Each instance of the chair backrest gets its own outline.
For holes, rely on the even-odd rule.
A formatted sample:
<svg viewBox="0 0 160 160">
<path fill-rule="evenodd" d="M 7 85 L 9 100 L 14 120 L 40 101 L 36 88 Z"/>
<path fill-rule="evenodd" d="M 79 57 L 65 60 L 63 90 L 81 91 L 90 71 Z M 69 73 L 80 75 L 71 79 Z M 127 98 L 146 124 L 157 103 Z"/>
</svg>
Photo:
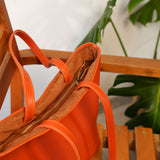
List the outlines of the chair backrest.
<svg viewBox="0 0 160 160">
<path fill-rule="evenodd" d="M 10 83 L 12 79 L 12 77 L 15 71 L 16 67 L 14 63 L 11 58 L 10 54 L 8 52 L 8 40 L 10 33 L 11 35 L 12 29 L 11 24 L 8 15 L 4 1 L 5 0 L 0 0 L 0 109 L 2 105 L 7 91 L 9 87 Z M 18 51 L 17 46 L 15 41 L 13 45 L 16 52 L 17 53 Z M 19 60 L 20 58 L 18 57 L 18 53 L 17 56 Z"/>
</svg>

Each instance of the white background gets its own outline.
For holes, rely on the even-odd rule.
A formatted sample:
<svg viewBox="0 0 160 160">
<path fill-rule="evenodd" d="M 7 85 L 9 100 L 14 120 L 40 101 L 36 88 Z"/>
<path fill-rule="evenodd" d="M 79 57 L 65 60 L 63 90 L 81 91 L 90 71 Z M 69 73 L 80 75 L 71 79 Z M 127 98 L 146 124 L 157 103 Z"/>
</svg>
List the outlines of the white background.
<svg viewBox="0 0 160 160">
<path fill-rule="evenodd" d="M 107 2 L 106 0 L 5 0 L 5 1 L 12 25 L 14 30 L 17 29 L 21 29 L 28 33 L 36 42 L 40 48 L 47 49 L 60 50 L 73 51 L 79 43 L 84 37 L 102 14 L 106 6 Z M 140 25 L 133 26 L 128 19 L 127 6 L 128 1 L 124 0 L 118 0 L 117 5 L 114 9 L 114 13 L 112 18 L 117 28 L 126 47 L 129 56 L 137 57 L 141 57 L 152 58 L 153 56 L 154 49 L 160 23 L 152 24 L 146 26 L 148 27 L 144 27 Z M 35 89 L 36 99 L 39 97 L 46 86 L 55 74 L 57 71 L 54 67 L 48 70 L 43 67 L 37 67 L 34 69 L 30 67 L 26 67 L 30 74 L 34 84 Z M 101 45 L 99 45 L 103 54 L 116 55 L 123 55 L 121 48 L 114 32 L 111 26 L 112 25 L 108 25 L 105 30 Z M 115 75 L 116 74 L 101 73 L 101 86 L 107 94 L 107 89 L 112 85 Z M 0 119 L 1 119 L 10 113 L 10 103 L 9 99 L 10 97 L 8 93 L 4 103 L 3 108 L 0 114 Z M 18 40 L 19 48 L 21 49 L 28 47 Z M 160 48 L 159 46 L 158 52 L 160 52 Z"/>
</svg>

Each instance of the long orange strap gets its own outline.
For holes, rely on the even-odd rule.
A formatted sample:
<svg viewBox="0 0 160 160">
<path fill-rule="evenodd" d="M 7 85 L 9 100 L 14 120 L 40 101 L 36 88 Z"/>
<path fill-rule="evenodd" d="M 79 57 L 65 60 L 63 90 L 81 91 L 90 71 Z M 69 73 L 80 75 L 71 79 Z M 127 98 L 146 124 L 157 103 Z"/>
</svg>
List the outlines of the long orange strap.
<svg viewBox="0 0 160 160">
<path fill-rule="evenodd" d="M 47 120 L 43 121 L 39 126 L 37 126 L 38 128 L 43 127 L 51 129 L 57 132 L 66 139 L 72 148 L 77 158 L 77 160 L 80 160 L 79 148 L 75 137 L 73 135 L 66 127 L 59 122 L 54 120 Z"/>
<path fill-rule="evenodd" d="M 82 87 L 87 87 L 93 90 L 99 97 L 103 105 L 104 110 L 105 114 L 107 130 L 108 140 L 109 156 L 109 160 L 116 160 L 116 141 L 115 130 L 113 114 L 110 102 L 108 98 L 104 92 L 98 85 L 93 82 L 89 81 L 83 81 L 79 83 L 76 89 L 78 89 Z"/>
<path fill-rule="evenodd" d="M 35 102 L 34 89 L 30 77 L 26 71 L 17 59 L 13 50 L 13 46 L 12 46 L 14 38 L 14 35 L 17 35 L 26 42 L 26 43 L 31 49 L 38 58 L 43 65 L 48 68 L 52 65 L 53 65 L 57 66 L 64 76 L 65 82 L 66 83 L 68 83 L 70 80 L 70 72 L 68 68 L 63 61 L 55 57 L 54 57 L 50 60 L 46 57 L 36 44 L 31 38 L 30 36 L 23 31 L 19 30 L 15 30 L 10 36 L 9 41 L 9 50 L 12 57 L 20 72 L 22 78 L 22 82 L 24 91 L 25 111 L 24 121 L 25 123 L 29 121 L 33 118 L 35 111 Z"/>
</svg>

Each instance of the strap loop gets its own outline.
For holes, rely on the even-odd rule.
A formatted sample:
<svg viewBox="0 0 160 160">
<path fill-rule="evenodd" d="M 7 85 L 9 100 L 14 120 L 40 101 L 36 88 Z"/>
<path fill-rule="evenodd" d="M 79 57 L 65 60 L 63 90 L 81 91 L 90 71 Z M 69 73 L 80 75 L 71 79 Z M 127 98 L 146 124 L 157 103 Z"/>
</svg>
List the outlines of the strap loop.
<svg viewBox="0 0 160 160">
<path fill-rule="evenodd" d="M 115 131 L 114 120 L 111 106 L 110 102 L 108 98 L 104 92 L 98 85 L 93 82 L 89 81 L 83 81 L 79 83 L 76 89 L 76 90 L 82 87 L 87 87 L 93 90 L 99 97 L 103 105 L 104 110 L 105 114 L 107 130 L 109 151 L 109 160 L 116 160 L 116 140 Z"/>
<path fill-rule="evenodd" d="M 25 108 L 24 123 L 26 123 L 32 119 L 34 115 L 35 111 L 35 98 L 33 85 L 29 75 L 19 62 L 14 54 L 12 47 L 12 44 L 11 46 L 13 39 L 13 34 L 12 34 L 9 40 L 9 50 L 12 57 L 20 72 L 22 78 L 22 82 L 24 93 L 25 100 L 24 98 L 25 104 Z"/>
<path fill-rule="evenodd" d="M 22 40 L 24 40 L 26 44 L 30 47 L 33 52 L 44 66 L 47 68 L 48 68 L 53 65 L 57 66 L 57 67 L 62 73 L 64 77 L 65 81 L 65 83 L 68 83 L 70 80 L 70 73 L 69 69 L 63 61 L 55 57 L 54 57 L 50 60 L 46 57 L 37 45 L 28 34 L 21 30 L 17 30 L 13 32 L 10 37 L 9 44 L 10 48 L 12 48 L 12 44 L 14 36 L 15 35 L 19 36 Z M 14 55 L 13 49 L 12 51 L 12 55 Z"/>
<path fill-rule="evenodd" d="M 13 44 L 14 36 L 14 35 L 18 35 L 21 39 L 23 39 L 35 54 L 43 65 L 48 68 L 53 65 L 57 66 L 58 68 L 62 73 L 64 75 L 65 83 L 68 83 L 70 80 L 70 72 L 68 68 L 63 61 L 55 57 L 54 57 L 49 61 L 48 59 L 39 48 L 36 44 L 31 38 L 30 36 L 23 31 L 19 30 L 15 30 L 10 36 L 9 41 L 9 51 L 12 57 L 20 72 L 22 78 L 22 82 L 24 91 L 24 93 L 25 109 L 24 122 L 25 123 L 29 121 L 33 118 L 35 111 L 35 101 L 34 90 L 32 82 L 29 75 L 26 70 L 22 67 L 21 63 L 18 61 L 16 56 L 15 55 L 12 44 Z"/>
<path fill-rule="evenodd" d="M 80 156 L 78 148 L 79 148 L 76 140 L 72 133 L 63 125 L 59 122 L 54 120 L 47 120 L 43 121 L 39 126 L 36 127 L 39 128 L 43 127 L 51 129 L 57 132 L 66 139 L 71 146 L 77 158 L 77 160 L 80 160 Z"/>
</svg>

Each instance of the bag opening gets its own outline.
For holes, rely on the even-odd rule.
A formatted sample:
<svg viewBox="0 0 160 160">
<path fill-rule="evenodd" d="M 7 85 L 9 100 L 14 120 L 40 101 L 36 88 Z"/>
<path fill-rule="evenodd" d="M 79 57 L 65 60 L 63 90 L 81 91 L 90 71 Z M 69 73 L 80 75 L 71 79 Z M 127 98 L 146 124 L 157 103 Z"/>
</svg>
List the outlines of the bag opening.
<svg viewBox="0 0 160 160">
<path fill-rule="evenodd" d="M 23 123 L 24 109 L 22 109 L 11 115 L 0 122 L 0 152 L 3 153 L 9 150 L 15 146 L 38 134 L 42 133 L 46 129 L 35 129 L 35 127 L 41 123 L 44 119 L 50 119 L 59 120 L 69 112 L 73 105 L 81 95 L 85 92 L 85 88 L 79 91 L 74 91 L 79 80 L 92 80 L 96 67 L 100 60 L 100 55 L 97 50 L 97 49 L 92 46 L 85 46 L 79 49 L 76 53 L 73 53 L 66 63 L 70 70 L 71 74 L 71 81 L 67 84 L 65 84 L 64 79 L 60 71 L 56 76 L 50 83 L 42 95 L 36 103 L 36 111 L 33 120 L 25 124 Z M 71 93 L 75 93 L 71 98 Z M 67 106 L 62 105 L 67 102 Z"/>
</svg>

